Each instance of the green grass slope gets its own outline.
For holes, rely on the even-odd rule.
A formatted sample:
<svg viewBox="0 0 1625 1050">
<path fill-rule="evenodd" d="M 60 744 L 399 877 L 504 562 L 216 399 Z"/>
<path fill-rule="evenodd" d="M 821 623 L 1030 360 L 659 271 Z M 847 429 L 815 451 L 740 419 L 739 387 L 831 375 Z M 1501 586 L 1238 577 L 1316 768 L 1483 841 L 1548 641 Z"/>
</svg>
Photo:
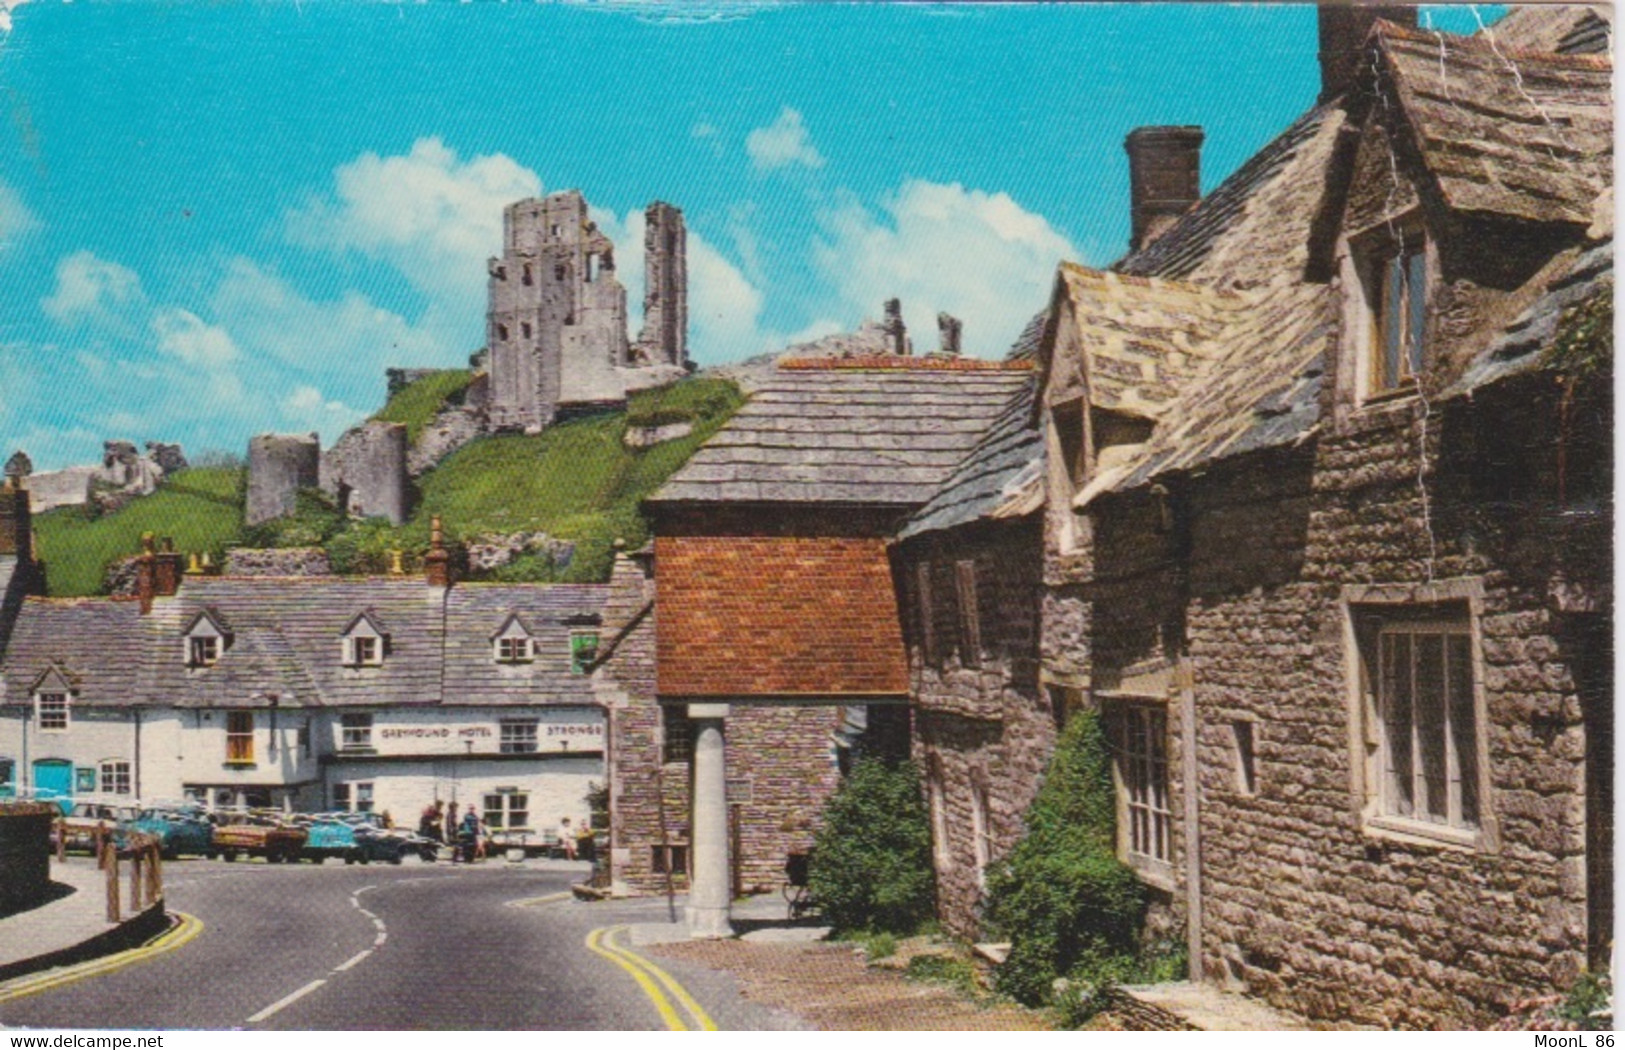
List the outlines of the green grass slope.
<svg viewBox="0 0 1625 1050">
<path fill-rule="evenodd" d="M 60 597 L 102 593 L 105 568 L 114 561 L 140 552 L 140 536 L 148 531 L 173 538 L 178 550 L 189 552 L 209 551 L 218 560 L 225 547 L 238 541 L 242 524 L 241 471 L 235 468 L 193 468 L 173 475 L 156 493 L 136 500 L 115 512 L 95 518 L 83 508 L 61 508 L 34 517 L 38 546 L 36 554 L 46 562 L 49 592 Z"/>
<path fill-rule="evenodd" d="M 292 519 L 253 529 L 243 528 L 241 472 L 231 469 L 193 469 L 177 474 L 156 493 L 97 519 L 70 507 L 36 517 L 40 554 L 46 560 L 50 594 L 62 596 L 100 594 L 107 564 L 139 552 L 142 532 L 174 537 L 178 551 L 210 551 L 217 560 L 228 545 L 293 546 L 321 543 L 339 572 L 384 572 L 393 550 L 405 551 L 405 564 L 414 570 L 428 544 L 430 517 L 442 516 L 448 540 L 471 540 L 481 535 L 536 531 L 574 544 L 574 555 L 566 565 L 556 565 L 542 554 L 524 555 L 495 574 L 498 579 L 581 582 L 607 579 L 617 538 L 634 549 L 648 540 L 648 528 L 637 508 L 721 426 L 745 400 L 735 385 L 727 380 L 692 377 L 665 388 L 632 395 L 626 412 L 594 416 L 550 427 L 538 436 L 502 435 L 472 441 L 419 479 L 420 496 L 411 519 L 397 529 L 381 519 L 347 522 L 311 495 Z M 441 373 L 405 387 L 375 417 L 422 427 L 448 400 L 461 396 L 468 373 Z M 693 422 L 694 433 L 644 449 L 627 448 L 623 440 L 629 425 L 663 425 L 680 421 Z"/>
<path fill-rule="evenodd" d="M 449 370 L 432 374 L 407 385 L 390 397 L 383 408 L 372 416 L 374 420 L 406 424 L 409 443 L 415 443 L 423 430 L 446 405 L 460 402 L 474 375 L 470 370 Z"/>
</svg>

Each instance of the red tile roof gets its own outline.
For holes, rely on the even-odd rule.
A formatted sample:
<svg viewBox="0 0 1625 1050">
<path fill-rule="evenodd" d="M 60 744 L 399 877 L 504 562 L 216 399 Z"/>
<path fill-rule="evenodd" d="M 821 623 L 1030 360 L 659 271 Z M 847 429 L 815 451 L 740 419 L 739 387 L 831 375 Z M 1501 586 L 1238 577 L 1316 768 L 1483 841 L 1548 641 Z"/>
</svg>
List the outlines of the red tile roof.
<svg viewBox="0 0 1625 1050">
<path fill-rule="evenodd" d="M 868 371 L 887 370 L 963 372 L 972 371 L 1029 371 L 1034 365 L 1030 360 L 998 360 L 958 357 L 919 357 L 885 354 L 871 354 L 846 357 L 812 357 L 783 359 L 776 366 L 782 370 L 801 371 Z"/>
<path fill-rule="evenodd" d="M 750 697 L 773 696 L 907 695 L 907 664 L 887 553 L 882 539 L 806 537 L 661 537 L 655 539 L 658 694 L 665 696 Z"/>
</svg>

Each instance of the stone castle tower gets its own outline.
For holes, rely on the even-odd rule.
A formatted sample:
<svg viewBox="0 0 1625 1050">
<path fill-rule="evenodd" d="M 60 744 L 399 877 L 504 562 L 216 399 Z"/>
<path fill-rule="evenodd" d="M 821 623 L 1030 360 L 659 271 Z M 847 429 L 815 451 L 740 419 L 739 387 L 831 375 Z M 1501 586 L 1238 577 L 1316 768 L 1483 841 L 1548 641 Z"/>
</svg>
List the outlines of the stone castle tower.
<svg viewBox="0 0 1625 1050">
<path fill-rule="evenodd" d="M 587 201 L 575 190 L 517 202 L 505 209 L 503 255 L 489 261 L 488 339 L 490 392 L 487 410 L 490 429 L 535 429 L 547 426 L 562 413 L 621 403 L 629 390 L 650 384 L 643 370 L 673 371 L 670 382 L 686 365 L 686 237 L 680 209 L 656 202 L 647 210 L 645 327 L 636 345 L 627 338 L 626 290 L 616 278 L 615 244 L 589 219 Z"/>
</svg>

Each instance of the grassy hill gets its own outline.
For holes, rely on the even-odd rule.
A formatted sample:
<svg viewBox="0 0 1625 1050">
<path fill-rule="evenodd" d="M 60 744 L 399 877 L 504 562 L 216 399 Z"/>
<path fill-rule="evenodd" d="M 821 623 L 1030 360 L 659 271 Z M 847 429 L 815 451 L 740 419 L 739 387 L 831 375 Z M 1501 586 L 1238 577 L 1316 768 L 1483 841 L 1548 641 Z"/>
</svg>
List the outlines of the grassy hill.
<svg viewBox="0 0 1625 1050">
<path fill-rule="evenodd" d="M 217 560 L 227 546 L 238 542 L 242 523 L 242 471 L 235 468 L 193 468 L 173 475 L 156 493 L 136 500 L 114 513 L 94 518 L 85 508 L 62 508 L 34 517 L 38 556 L 46 562 L 48 586 L 52 595 L 88 595 L 102 592 L 104 571 L 111 562 L 140 553 L 140 537 L 145 531 L 173 538 L 178 550 L 193 552 L 209 551 Z"/>
<path fill-rule="evenodd" d="M 419 479 L 420 496 L 411 519 L 397 529 L 380 519 L 352 522 L 339 515 L 316 494 L 306 494 L 295 517 L 249 530 L 242 525 L 242 473 L 231 469 L 192 469 L 176 475 L 158 492 L 100 519 L 67 507 L 38 517 L 36 522 L 52 595 L 82 595 L 100 593 L 107 564 L 138 552 L 141 532 L 172 536 L 179 551 L 210 551 L 217 560 L 227 546 L 326 546 L 338 572 L 385 572 L 392 550 L 403 550 L 408 568 L 415 568 L 428 544 L 430 517 L 440 514 L 449 540 L 469 540 L 484 534 L 539 532 L 574 543 L 574 556 L 562 567 L 541 554 L 524 555 L 494 574 L 499 579 L 582 582 L 607 579 L 617 538 L 633 549 L 647 541 L 648 529 L 637 507 L 744 403 L 732 382 L 695 376 L 659 390 L 632 395 L 626 412 L 594 416 L 550 427 L 538 436 L 502 435 L 475 440 Z M 467 373 L 446 373 L 425 378 L 399 391 L 376 417 L 421 426 L 467 386 Z M 628 449 L 623 440 L 628 426 L 659 425 L 678 421 L 693 422 L 694 433 L 644 449 Z"/>
</svg>

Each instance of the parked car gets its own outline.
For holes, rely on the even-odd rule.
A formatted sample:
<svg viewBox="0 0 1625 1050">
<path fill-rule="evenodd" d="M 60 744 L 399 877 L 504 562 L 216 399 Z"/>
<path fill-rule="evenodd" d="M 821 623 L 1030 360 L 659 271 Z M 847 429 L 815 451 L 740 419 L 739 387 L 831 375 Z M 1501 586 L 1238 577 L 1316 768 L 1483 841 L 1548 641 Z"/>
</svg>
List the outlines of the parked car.
<svg viewBox="0 0 1625 1050">
<path fill-rule="evenodd" d="M 219 855 L 229 862 L 236 860 L 239 855 L 264 857 L 268 863 L 292 862 L 298 859 L 304 848 L 307 837 L 306 831 L 268 815 L 245 813 L 217 813 L 209 857 Z"/>
<path fill-rule="evenodd" d="M 80 802 L 75 804 L 59 824 L 54 824 L 51 833 L 51 846 L 56 849 L 59 830 L 64 841 L 62 849 L 70 851 L 94 852 L 97 829 L 100 828 L 113 835 L 116 843 L 122 838 L 122 826 L 134 819 L 137 812 L 133 807 L 95 802 Z"/>
<path fill-rule="evenodd" d="M 150 807 L 139 811 L 124 827 L 156 836 L 160 844 L 161 855 L 166 859 L 173 859 L 184 853 L 195 855 L 212 855 L 214 848 L 214 828 L 201 808 L 175 807 Z"/>
</svg>

